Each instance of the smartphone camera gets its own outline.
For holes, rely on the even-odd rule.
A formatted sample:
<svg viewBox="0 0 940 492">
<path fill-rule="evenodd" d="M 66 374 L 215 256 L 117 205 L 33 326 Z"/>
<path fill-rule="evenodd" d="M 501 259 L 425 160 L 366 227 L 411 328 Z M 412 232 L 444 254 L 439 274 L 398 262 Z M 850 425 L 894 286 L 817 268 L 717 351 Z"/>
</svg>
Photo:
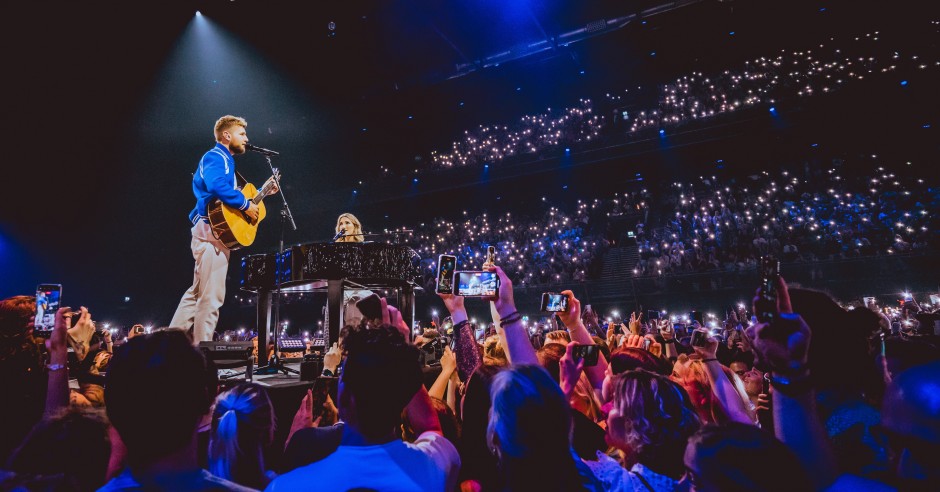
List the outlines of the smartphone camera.
<svg viewBox="0 0 940 492">
<path fill-rule="evenodd" d="M 692 346 L 699 347 L 705 347 L 708 343 L 708 338 L 709 334 L 707 330 L 700 328 L 693 331 L 690 342 Z"/>
<path fill-rule="evenodd" d="M 60 306 L 62 289 L 61 284 L 41 284 L 37 286 L 36 295 L 36 308 L 34 326 L 34 333 L 40 334 L 43 332 L 47 333 L 53 330 L 55 323 L 55 315 Z"/>
<path fill-rule="evenodd" d="M 541 301 L 540 310 L 543 312 L 563 312 L 567 311 L 568 297 L 565 295 L 557 293 L 546 292 L 541 294 Z"/>
<path fill-rule="evenodd" d="M 761 276 L 761 291 L 757 307 L 757 315 L 759 321 L 766 322 L 772 321 L 776 317 L 777 311 L 777 283 L 780 273 L 780 263 L 772 256 L 766 256 L 761 258 L 760 268 Z"/>
<path fill-rule="evenodd" d="M 459 271 L 455 272 L 456 288 L 455 294 L 459 296 L 470 297 L 494 297 L 498 295 L 499 285 L 499 278 L 495 272 L 483 271 Z"/>
<path fill-rule="evenodd" d="M 576 360 L 584 360 L 584 367 L 596 366 L 598 362 L 599 349 L 597 345 L 575 345 L 573 348 L 573 354 Z"/>
<path fill-rule="evenodd" d="M 437 284 L 436 292 L 440 294 L 453 294 L 454 276 L 456 265 L 456 256 L 450 255 L 440 255 L 438 261 Z"/>
</svg>

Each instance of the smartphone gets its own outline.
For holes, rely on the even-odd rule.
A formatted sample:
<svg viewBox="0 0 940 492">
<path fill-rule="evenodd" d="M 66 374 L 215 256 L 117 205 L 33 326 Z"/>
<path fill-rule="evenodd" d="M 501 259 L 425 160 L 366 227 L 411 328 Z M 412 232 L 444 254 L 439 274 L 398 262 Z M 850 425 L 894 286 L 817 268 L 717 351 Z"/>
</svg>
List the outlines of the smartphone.
<svg viewBox="0 0 940 492">
<path fill-rule="evenodd" d="M 136 324 L 132 326 L 131 330 L 136 334 L 141 334 L 145 333 L 145 329 L 143 325 L 141 324 Z"/>
<path fill-rule="evenodd" d="M 543 312 L 563 312 L 567 311 L 568 296 L 557 293 L 546 292 L 542 293 L 540 309 Z"/>
<path fill-rule="evenodd" d="M 437 283 L 436 292 L 440 294 L 454 294 L 454 276 L 456 265 L 456 256 L 450 255 L 440 255 L 438 261 Z"/>
<path fill-rule="evenodd" d="M 758 303 L 757 316 L 759 321 L 766 322 L 772 321 L 776 317 L 777 311 L 777 280 L 780 274 L 780 264 L 778 260 L 772 256 L 766 256 L 761 258 L 760 268 L 761 278 L 761 294 Z"/>
<path fill-rule="evenodd" d="M 648 338 L 644 338 L 643 344 L 643 348 L 646 350 L 649 350 L 650 344 L 651 346 L 652 339 Z"/>
<path fill-rule="evenodd" d="M 688 319 L 690 320 L 690 324 L 693 321 L 698 321 L 699 325 L 704 325 L 704 316 L 702 312 L 694 311 L 690 311 L 688 314 Z"/>
<path fill-rule="evenodd" d="M 495 265 L 495 255 L 496 251 L 494 246 L 487 246 L 486 261 L 488 264 Z"/>
<path fill-rule="evenodd" d="M 584 359 L 584 367 L 592 366 L 596 366 L 598 362 L 599 349 L 597 345 L 575 345 L 573 348 L 573 354 L 576 360 Z"/>
<path fill-rule="evenodd" d="M 383 317 L 381 306 L 381 302 L 379 298 L 376 294 L 372 294 L 356 302 L 356 308 L 362 313 L 364 318 L 370 320 L 381 320 Z"/>
<path fill-rule="evenodd" d="M 692 332 L 690 344 L 697 347 L 703 347 L 708 344 L 708 340 L 709 334 L 707 330 L 702 328 L 698 328 Z"/>
<path fill-rule="evenodd" d="M 312 390 L 314 400 L 312 418 L 314 420 L 322 415 L 324 405 L 328 396 L 335 402 L 337 401 L 337 377 L 329 377 L 319 376 L 314 382 Z"/>
<path fill-rule="evenodd" d="M 652 320 L 656 320 L 660 319 L 660 311 L 656 310 L 648 310 L 647 313 L 647 319 L 648 321 Z"/>
<path fill-rule="evenodd" d="M 902 301 L 906 302 L 910 302 L 913 301 L 913 297 L 911 293 L 908 293 L 906 292 L 902 294 Z"/>
<path fill-rule="evenodd" d="M 935 306 L 940 306 L 940 295 L 935 294 L 931 294 L 929 295 L 930 303 Z"/>
<path fill-rule="evenodd" d="M 61 302 L 62 284 L 38 284 L 36 291 L 36 308 L 34 326 L 34 334 L 50 333 L 53 329 L 55 324 L 55 315 L 60 306 Z"/>
<path fill-rule="evenodd" d="M 863 303 L 866 308 L 872 304 L 876 303 L 876 298 L 874 297 L 863 297 Z"/>
<path fill-rule="evenodd" d="M 455 284 L 456 289 L 454 293 L 459 296 L 470 297 L 493 297 L 498 295 L 499 285 L 499 278 L 495 272 L 481 271 L 459 271 L 455 273 Z"/>
</svg>

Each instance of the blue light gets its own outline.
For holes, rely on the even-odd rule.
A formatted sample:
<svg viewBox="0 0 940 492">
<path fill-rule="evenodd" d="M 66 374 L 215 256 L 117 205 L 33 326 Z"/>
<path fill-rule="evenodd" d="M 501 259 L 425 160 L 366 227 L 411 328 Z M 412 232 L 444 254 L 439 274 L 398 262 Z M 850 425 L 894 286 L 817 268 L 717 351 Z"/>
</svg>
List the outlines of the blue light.
<svg viewBox="0 0 940 492">
<path fill-rule="evenodd" d="M 585 73 L 585 70 L 580 70 L 579 74 L 580 73 L 582 75 L 586 74 Z"/>
<path fill-rule="evenodd" d="M 363 132 L 365 132 L 368 130 L 366 129 L 368 128 L 365 127 L 361 128 L 362 133 Z"/>
<path fill-rule="evenodd" d="M 565 185 L 561 188 L 566 190 L 568 189 L 568 185 Z"/>
<path fill-rule="evenodd" d="M 648 23 L 646 22 L 648 21 L 645 20 L 641 21 L 642 26 L 643 25 L 645 25 Z"/>
<path fill-rule="evenodd" d="M 924 123 L 923 128 L 927 129 L 925 128 L 931 128 L 931 124 L 927 123 L 929 124 L 925 124 Z"/>
<path fill-rule="evenodd" d="M 771 106 L 769 109 L 770 112 L 773 113 L 776 111 L 775 107 Z"/>
<path fill-rule="evenodd" d="M 464 106 L 464 102 L 462 101 L 460 101 L 459 104 L 460 107 L 463 107 Z"/>
<path fill-rule="evenodd" d="M 353 194 L 357 194 L 359 192 L 357 190 L 353 190 Z"/>
<path fill-rule="evenodd" d="M 484 169 L 489 169 L 489 164 L 485 164 L 484 167 Z"/>
<path fill-rule="evenodd" d="M 413 119 L 413 115 L 408 115 L 407 119 L 411 120 Z"/>
<path fill-rule="evenodd" d="M 516 90 L 517 91 L 521 91 L 521 87 L 517 87 Z"/>
<path fill-rule="evenodd" d="M 811 147 L 818 147 L 819 144 L 818 143 L 815 143 L 811 144 Z"/>
<path fill-rule="evenodd" d="M 660 129 L 659 132 L 660 136 L 665 135 L 665 131 L 664 129 Z"/>
<path fill-rule="evenodd" d="M 565 148 L 565 154 L 570 154 L 571 150 L 570 152 L 570 148 Z"/>
<path fill-rule="evenodd" d="M 906 80 L 902 80 L 900 83 L 901 86 L 906 86 L 908 85 L 908 81 Z"/>
<path fill-rule="evenodd" d="M 820 12 L 824 12 L 828 9 L 825 7 L 823 7 L 819 9 Z"/>
<path fill-rule="evenodd" d="M 651 51 L 653 52 L 650 52 L 650 56 L 656 56 L 656 52 L 655 51 Z"/>
<path fill-rule="evenodd" d="M 735 35 L 735 31 L 731 31 L 730 30 L 729 35 L 733 36 Z"/>
<path fill-rule="evenodd" d="M 418 181 L 418 178 L 414 178 L 413 181 L 414 183 L 418 183 L 419 179 Z"/>
</svg>

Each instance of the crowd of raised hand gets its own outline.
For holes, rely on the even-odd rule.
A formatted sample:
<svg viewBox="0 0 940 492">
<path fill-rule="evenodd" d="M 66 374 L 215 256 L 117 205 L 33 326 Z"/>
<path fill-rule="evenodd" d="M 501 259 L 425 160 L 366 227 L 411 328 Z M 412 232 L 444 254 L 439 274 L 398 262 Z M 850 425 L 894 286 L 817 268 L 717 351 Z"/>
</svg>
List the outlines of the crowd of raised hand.
<svg viewBox="0 0 940 492">
<path fill-rule="evenodd" d="M 0 301 L 0 375 L 14 397 L 3 404 L 3 487 L 7 488 L 71 490 L 352 490 L 688 490 L 789 490 L 925 488 L 940 476 L 935 457 L 940 445 L 940 418 L 930 390 L 940 376 L 939 316 L 911 303 L 898 321 L 885 316 L 876 304 L 846 310 L 821 291 L 791 288 L 779 277 L 772 297 L 759 290 L 750 309 L 742 305 L 724 317 L 645 320 L 643 314 L 605 322 L 566 290 L 567 308 L 557 314 L 556 330 L 535 338 L 514 302 L 514 282 L 500 266 L 485 265 L 501 279 L 497 295 L 486 300 L 440 295 L 453 324 L 440 358 L 423 355 L 443 334 L 434 329 L 414 335 L 398 311 L 381 300 L 382 317 L 343 327 L 340 342 L 324 354 L 324 374 L 297 406 L 292 422 L 280 421 L 266 386 L 249 382 L 221 387 L 215 370 L 184 331 L 170 329 L 138 334 L 118 345 L 98 337 L 90 312 L 59 310 L 53 332 L 43 343 L 32 333 L 34 298 L 22 296 Z M 494 330 L 480 339 L 466 314 L 467 302 L 489 303 Z M 321 390 L 338 377 L 336 392 Z M 69 375 L 78 375 L 78 385 L 69 386 Z"/>
</svg>

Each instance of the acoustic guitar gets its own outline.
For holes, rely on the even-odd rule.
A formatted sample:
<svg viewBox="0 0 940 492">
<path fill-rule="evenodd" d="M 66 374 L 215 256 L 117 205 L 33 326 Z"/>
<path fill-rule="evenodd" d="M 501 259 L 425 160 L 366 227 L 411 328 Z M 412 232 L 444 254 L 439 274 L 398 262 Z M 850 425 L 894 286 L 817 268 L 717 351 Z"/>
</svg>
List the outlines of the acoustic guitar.
<svg viewBox="0 0 940 492">
<path fill-rule="evenodd" d="M 229 249 L 237 249 L 251 245 L 255 239 L 260 222 L 266 217 L 266 208 L 262 200 L 269 195 L 273 194 L 276 187 L 276 178 L 272 175 L 258 191 L 252 183 L 246 183 L 240 190 L 245 197 L 258 206 L 259 213 L 257 222 L 252 223 L 243 210 L 226 205 L 216 198 L 211 202 L 208 208 L 209 221 L 213 235 Z"/>
</svg>

